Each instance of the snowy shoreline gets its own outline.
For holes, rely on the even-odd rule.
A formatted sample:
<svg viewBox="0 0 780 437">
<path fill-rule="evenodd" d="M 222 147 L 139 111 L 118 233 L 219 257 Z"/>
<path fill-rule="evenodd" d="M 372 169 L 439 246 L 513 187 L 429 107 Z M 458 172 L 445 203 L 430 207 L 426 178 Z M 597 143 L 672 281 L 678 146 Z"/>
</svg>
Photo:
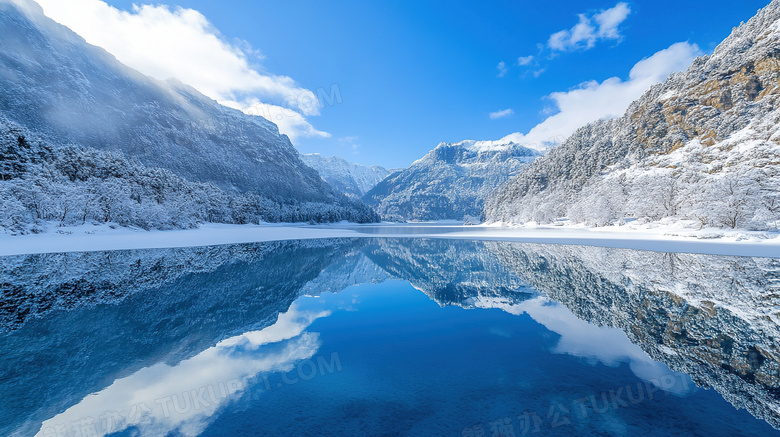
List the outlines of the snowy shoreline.
<svg viewBox="0 0 780 437">
<path fill-rule="evenodd" d="M 642 229 L 619 227 L 591 228 L 567 226 L 506 227 L 498 225 L 464 226 L 454 222 L 431 222 L 433 223 L 360 225 L 344 223 L 325 225 L 287 224 L 239 225 L 208 224 L 192 230 L 148 231 L 130 228 L 90 225 L 68 228 L 55 228 L 43 234 L 15 236 L 0 233 L 0 256 L 7 256 L 51 253 L 175 248 L 290 240 L 340 238 L 423 238 L 458 239 L 589 246 L 632 249 L 659 252 L 761 257 L 780 257 L 780 233 L 710 230 L 698 231 L 666 228 Z"/>
</svg>

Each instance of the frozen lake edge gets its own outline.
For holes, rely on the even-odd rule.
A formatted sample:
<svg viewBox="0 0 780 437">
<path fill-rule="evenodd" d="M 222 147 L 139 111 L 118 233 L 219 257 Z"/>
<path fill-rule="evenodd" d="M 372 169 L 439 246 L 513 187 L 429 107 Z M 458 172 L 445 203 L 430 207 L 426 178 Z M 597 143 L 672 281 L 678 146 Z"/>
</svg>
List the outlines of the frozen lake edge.
<svg viewBox="0 0 780 437">
<path fill-rule="evenodd" d="M 612 228 L 539 227 L 529 228 L 513 228 L 493 226 L 464 226 L 449 222 L 435 223 L 359 225 L 344 223 L 325 225 L 286 224 L 238 225 L 209 224 L 190 230 L 150 231 L 105 225 L 97 226 L 89 225 L 73 228 L 51 228 L 51 232 L 18 236 L 0 235 L 0 256 L 27 255 L 32 254 L 190 247 L 275 241 L 332 238 L 433 238 L 502 241 L 544 244 L 576 245 L 630 249 L 660 252 L 780 258 L 780 234 L 763 232 L 725 231 L 714 232 L 669 229 L 663 228 L 644 230 Z"/>
</svg>

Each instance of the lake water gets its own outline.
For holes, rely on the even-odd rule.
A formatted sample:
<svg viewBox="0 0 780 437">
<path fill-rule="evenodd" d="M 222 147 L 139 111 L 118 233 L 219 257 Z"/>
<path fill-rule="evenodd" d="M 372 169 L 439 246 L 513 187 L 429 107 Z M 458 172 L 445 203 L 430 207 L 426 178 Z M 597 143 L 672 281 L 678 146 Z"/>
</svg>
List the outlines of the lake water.
<svg viewBox="0 0 780 437">
<path fill-rule="evenodd" d="M 279 242 L 194 248 L 0 257 L 0 435 L 81 436 L 309 436 L 405 436 L 637 435 L 766 436 L 780 434 L 780 259 L 657 253 L 607 248 L 433 239 L 361 238 Z"/>
</svg>

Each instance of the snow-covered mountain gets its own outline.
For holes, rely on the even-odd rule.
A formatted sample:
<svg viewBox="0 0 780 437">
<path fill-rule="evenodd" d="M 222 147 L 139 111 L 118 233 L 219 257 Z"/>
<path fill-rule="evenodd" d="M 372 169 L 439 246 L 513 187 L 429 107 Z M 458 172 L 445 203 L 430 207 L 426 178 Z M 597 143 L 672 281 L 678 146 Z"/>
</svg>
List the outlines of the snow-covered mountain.
<svg viewBox="0 0 780 437">
<path fill-rule="evenodd" d="M 748 22 L 738 27 L 711 55 L 698 58 L 686 72 L 674 74 L 663 83 L 653 87 L 631 105 L 623 117 L 589 124 L 534 163 L 486 202 L 485 214 L 488 221 L 513 223 L 550 222 L 560 217 L 567 217 L 573 222 L 600 225 L 622 222 L 625 217 L 635 217 L 641 222 L 666 222 L 698 227 L 709 226 L 765 230 L 778 228 L 780 221 L 780 1 L 775 0 Z"/>
<path fill-rule="evenodd" d="M 261 117 L 248 115 L 221 105 L 182 83 L 157 81 L 123 65 L 103 49 L 88 44 L 79 36 L 45 16 L 38 4 L 30 0 L 0 0 L 0 106 L 0 114 L 10 121 L 39 134 L 51 144 L 73 144 L 105 151 L 120 152 L 148 167 L 166 169 L 189 181 L 210 183 L 227 192 L 248 193 L 279 205 L 301 204 L 305 202 L 321 204 L 323 210 L 334 204 L 360 210 L 359 203 L 345 199 L 302 162 L 288 138 L 280 134 L 276 125 Z M 324 211 L 323 216 L 337 215 Z"/>
<path fill-rule="evenodd" d="M 384 219 L 397 220 L 419 220 L 462 219 L 467 216 L 479 217 L 482 211 L 484 199 L 491 193 L 516 175 L 526 166 L 540 156 L 540 152 L 512 143 L 498 144 L 494 142 L 481 142 L 468 140 L 456 143 L 442 143 L 408 168 L 393 174 L 381 182 L 363 197 L 364 201 L 375 208 Z"/>
<path fill-rule="evenodd" d="M 310 167 L 315 169 L 326 182 L 339 191 L 351 197 L 358 198 L 362 196 L 384 179 L 391 174 L 391 171 L 379 166 L 366 166 L 349 162 L 342 158 L 338 157 L 325 157 L 317 153 L 301 155 L 302 161 Z"/>
</svg>

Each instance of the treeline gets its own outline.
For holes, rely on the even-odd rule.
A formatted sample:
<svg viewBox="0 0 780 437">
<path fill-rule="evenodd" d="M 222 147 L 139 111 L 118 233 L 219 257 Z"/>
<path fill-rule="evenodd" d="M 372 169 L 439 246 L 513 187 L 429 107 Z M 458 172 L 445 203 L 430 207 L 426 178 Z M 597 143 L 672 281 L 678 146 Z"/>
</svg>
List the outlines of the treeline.
<svg viewBox="0 0 780 437">
<path fill-rule="evenodd" d="M 536 174 L 524 174 L 522 179 L 506 186 L 486 202 L 485 213 L 488 221 L 514 223 L 553 223 L 565 216 L 570 222 L 596 226 L 620 224 L 634 219 L 642 223 L 688 221 L 688 226 L 769 231 L 780 230 L 780 168 L 777 164 L 778 148 L 774 142 L 752 142 L 750 154 L 732 155 L 730 160 L 718 147 L 705 147 L 694 143 L 687 146 L 684 157 L 650 164 L 642 161 L 626 169 L 593 176 L 581 187 L 571 183 L 553 183 Z M 556 168 L 564 167 L 566 163 L 561 162 Z M 733 145 L 723 144 L 724 150 Z"/>
<path fill-rule="evenodd" d="M 149 168 L 123 154 L 70 145 L 54 148 L 38 136 L 6 120 L 0 120 L 0 227 L 13 233 L 41 232 L 48 223 L 70 226 L 92 223 L 111 223 L 148 229 L 177 229 L 192 228 L 203 223 L 222 223 L 241 224 L 267 222 L 332 222 L 344 220 L 361 223 L 378 221 L 378 217 L 372 209 L 361 202 L 338 195 L 334 203 L 296 202 L 258 196 L 252 193 L 228 192 L 212 184 L 188 181 L 165 169 Z"/>
</svg>

